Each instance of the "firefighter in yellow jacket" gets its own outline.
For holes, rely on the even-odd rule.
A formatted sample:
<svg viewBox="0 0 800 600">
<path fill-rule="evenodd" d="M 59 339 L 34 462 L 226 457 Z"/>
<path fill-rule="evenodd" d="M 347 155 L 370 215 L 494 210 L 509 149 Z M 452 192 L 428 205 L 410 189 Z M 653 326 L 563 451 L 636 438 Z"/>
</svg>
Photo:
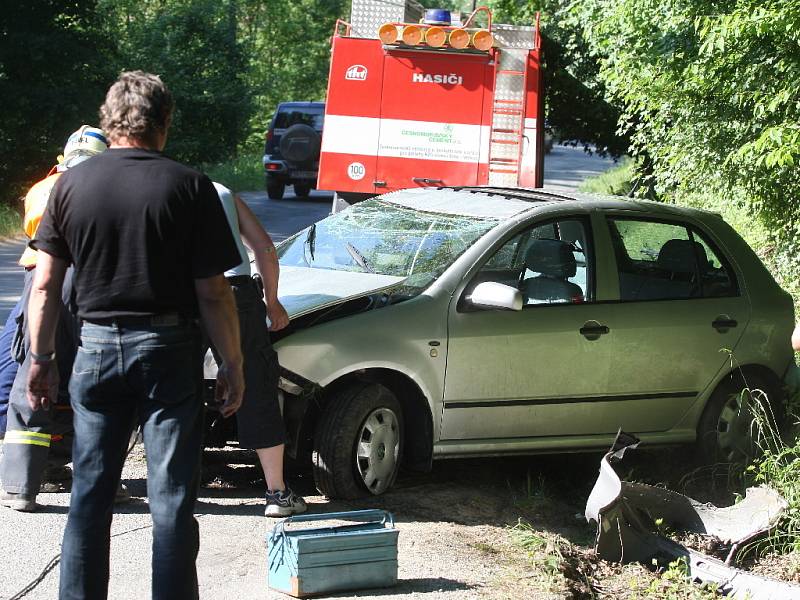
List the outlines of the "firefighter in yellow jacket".
<svg viewBox="0 0 800 600">
<path fill-rule="evenodd" d="M 0 505 L 17 510 L 32 511 L 36 509 L 36 496 L 40 489 L 42 474 L 48 464 L 63 465 L 69 462 L 72 422 L 67 386 L 77 346 L 79 324 L 69 307 L 71 291 L 71 270 L 63 287 L 62 304 L 56 339 L 59 373 L 62 384 L 55 405 L 39 411 L 33 411 L 26 401 L 26 381 L 30 360 L 25 317 L 37 256 L 37 252 L 27 247 L 19 262 L 26 270 L 23 292 L 19 302 L 20 309 L 12 352 L 21 364 L 10 393 L 3 460 L 0 464 L 0 478 L 3 490 L 0 494 Z M 107 140 L 100 129 L 84 125 L 70 136 L 59 162 L 44 179 L 30 189 L 25 199 L 24 231 L 29 238 L 34 238 L 54 185 L 64 171 L 107 149 Z"/>
</svg>

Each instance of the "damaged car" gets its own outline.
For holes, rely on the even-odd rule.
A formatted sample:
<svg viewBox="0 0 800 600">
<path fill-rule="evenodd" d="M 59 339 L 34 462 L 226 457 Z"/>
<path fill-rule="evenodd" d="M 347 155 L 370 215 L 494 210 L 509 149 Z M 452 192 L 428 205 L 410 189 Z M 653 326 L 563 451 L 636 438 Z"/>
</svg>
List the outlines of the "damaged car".
<svg viewBox="0 0 800 600">
<path fill-rule="evenodd" d="M 620 428 L 637 435 L 646 445 L 693 444 L 702 461 L 734 460 L 753 451 L 753 419 L 747 387 L 766 391 L 769 413 L 780 423 L 783 414 L 782 377 L 794 360 L 789 341 L 794 324 L 793 303 L 738 234 L 715 213 L 651 202 L 519 189 L 463 187 L 404 190 L 376 197 L 322 220 L 278 245 L 281 273 L 279 295 L 290 316 L 290 326 L 272 336 L 281 364 L 280 387 L 290 455 L 312 466 L 316 487 L 328 497 L 349 498 L 388 491 L 401 468 L 428 469 L 434 459 L 607 449 Z"/>
</svg>

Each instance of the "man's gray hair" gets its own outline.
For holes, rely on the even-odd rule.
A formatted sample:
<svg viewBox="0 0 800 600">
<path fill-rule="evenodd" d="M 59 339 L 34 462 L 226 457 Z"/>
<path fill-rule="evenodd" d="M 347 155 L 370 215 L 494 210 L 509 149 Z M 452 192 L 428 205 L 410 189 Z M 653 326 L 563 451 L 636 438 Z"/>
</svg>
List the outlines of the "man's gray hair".
<svg viewBox="0 0 800 600">
<path fill-rule="evenodd" d="M 172 95 L 159 76 L 137 70 L 122 73 L 119 78 L 108 91 L 104 102 L 100 109 L 101 127 L 111 140 L 127 137 L 151 142 L 155 133 L 165 132 L 169 124 L 174 107 L 174 101 Z"/>
</svg>

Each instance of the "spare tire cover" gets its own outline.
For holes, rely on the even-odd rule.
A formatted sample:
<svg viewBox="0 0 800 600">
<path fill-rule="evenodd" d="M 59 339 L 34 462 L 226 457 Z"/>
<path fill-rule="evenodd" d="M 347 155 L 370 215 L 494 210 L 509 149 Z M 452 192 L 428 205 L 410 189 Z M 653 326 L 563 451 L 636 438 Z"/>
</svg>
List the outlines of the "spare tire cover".
<svg viewBox="0 0 800 600">
<path fill-rule="evenodd" d="M 320 136 L 318 132 L 310 126 L 302 124 L 295 124 L 289 128 L 281 137 L 280 144 L 281 155 L 287 160 L 295 162 L 304 162 L 318 159 L 320 148 Z"/>
</svg>

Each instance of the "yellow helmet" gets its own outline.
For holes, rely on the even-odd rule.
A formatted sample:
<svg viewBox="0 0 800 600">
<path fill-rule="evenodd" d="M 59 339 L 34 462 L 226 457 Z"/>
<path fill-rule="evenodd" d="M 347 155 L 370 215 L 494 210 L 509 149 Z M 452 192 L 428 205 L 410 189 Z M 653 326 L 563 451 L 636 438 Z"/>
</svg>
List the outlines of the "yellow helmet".
<svg viewBox="0 0 800 600">
<path fill-rule="evenodd" d="M 98 154 L 104 151 L 108 148 L 108 142 L 102 130 L 98 128 L 87 125 L 83 125 L 76 131 L 70 135 L 64 149 L 63 158 L 60 162 L 64 168 L 69 168 L 76 165 L 90 157 Z"/>
</svg>

